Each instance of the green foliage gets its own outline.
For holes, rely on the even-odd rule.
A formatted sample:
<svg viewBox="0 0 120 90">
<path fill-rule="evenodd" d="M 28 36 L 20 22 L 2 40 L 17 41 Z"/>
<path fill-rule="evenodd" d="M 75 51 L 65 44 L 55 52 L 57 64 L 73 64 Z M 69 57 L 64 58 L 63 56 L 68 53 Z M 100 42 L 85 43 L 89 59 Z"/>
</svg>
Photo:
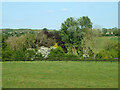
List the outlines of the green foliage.
<svg viewBox="0 0 120 90">
<path fill-rule="evenodd" d="M 25 60 L 28 61 L 33 60 L 34 59 L 35 51 L 36 50 L 26 50 L 25 53 Z"/>
<path fill-rule="evenodd" d="M 73 52 L 74 56 L 76 54 L 78 55 L 79 54 L 74 52 L 77 52 L 81 50 L 81 41 L 83 38 L 84 32 L 85 30 L 84 29 L 88 28 L 92 28 L 92 24 L 89 18 L 87 17 L 83 17 L 79 19 L 75 20 L 74 18 L 70 17 L 71 18 L 67 18 L 66 21 L 65 20 L 63 24 L 62 22 L 61 32 L 60 30 L 60 35 L 62 39 L 63 42 L 65 42 L 65 45 L 67 49 L 68 53 L 71 53 L 71 51 L 75 51 Z"/>
<path fill-rule="evenodd" d="M 107 31 L 107 30 L 108 29 L 104 28 L 101 30 L 103 31 L 103 35 L 106 35 Z"/>
<path fill-rule="evenodd" d="M 51 49 L 50 54 L 49 58 L 50 57 L 63 57 L 65 54 L 62 48 L 60 46 L 54 49 Z"/>
<path fill-rule="evenodd" d="M 9 44 L 8 46 L 6 42 L 6 38 L 3 34 L 2 41 L 2 59 L 3 61 L 7 60 L 11 60 L 12 54 L 13 52 L 9 46 Z"/>
<path fill-rule="evenodd" d="M 36 39 L 36 44 L 39 48 L 39 46 L 44 46 L 49 47 L 54 45 L 56 41 L 53 37 L 53 34 L 48 32 L 49 31 L 42 31 L 38 33 Z"/>
<path fill-rule="evenodd" d="M 71 18 L 67 18 L 67 20 L 63 23 L 62 24 L 61 30 L 60 34 L 62 38 L 62 41 L 68 43 L 72 42 L 72 40 L 71 37 L 72 39 L 71 32 L 75 32 L 74 31 L 72 28 L 76 26 L 77 26 L 77 22 L 73 19 L 75 18 L 69 17 Z"/>
<path fill-rule="evenodd" d="M 2 38 L 2 49 L 5 49 L 7 45 L 6 40 L 7 39 L 5 35 L 3 35 Z"/>
<path fill-rule="evenodd" d="M 58 48 L 54 49 L 53 48 L 50 52 L 50 55 L 48 59 L 47 60 L 53 61 L 51 60 L 55 61 L 59 61 L 57 60 L 62 61 L 73 61 L 81 59 L 76 55 L 70 54 L 65 54 L 62 48 L 59 46 Z"/>
<path fill-rule="evenodd" d="M 15 61 L 25 61 L 25 52 L 21 50 L 17 50 L 16 52 L 15 50 L 12 56 L 12 59 Z"/>
<path fill-rule="evenodd" d="M 108 51 L 106 50 L 101 50 L 97 55 L 98 58 L 105 59 L 113 59 L 118 58 L 118 51 L 117 51 L 113 49 L 112 49 Z"/>
<path fill-rule="evenodd" d="M 80 27 L 78 21 L 71 17 L 69 19 L 68 17 L 66 21 L 63 22 L 65 23 L 62 23 L 61 31 L 60 34 L 63 42 L 65 42 L 65 44 L 74 44 L 72 45 L 76 44 L 80 44 L 81 38 L 82 38 L 82 34 L 83 34 L 80 28 L 78 27 Z"/>
<path fill-rule="evenodd" d="M 35 59 L 33 59 L 38 61 L 39 60 L 43 60 L 44 59 L 41 53 L 37 53 L 36 55 L 35 53 Z"/>
<path fill-rule="evenodd" d="M 53 49 L 50 50 L 50 53 L 48 58 L 46 59 L 51 61 L 55 60 L 53 61 L 59 61 L 57 60 L 61 61 L 65 59 L 62 58 L 65 56 L 65 53 L 63 49 L 61 48 L 63 47 L 58 46 L 57 48 Z"/>
<path fill-rule="evenodd" d="M 87 55 L 92 56 L 93 54 L 94 60 L 96 58 L 96 54 L 100 51 L 102 47 L 101 48 L 102 44 L 101 46 L 102 42 L 101 44 L 102 41 L 100 41 L 100 37 L 101 38 L 98 30 L 94 29 L 85 29 L 85 33 L 83 37 L 82 43 L 83 49 L 83 54 L 86 54 L 84 55 L 89 54 Z"/>
<path fill-rule="evenodd" d="M 36 35 L 34 34 L 25 34 L 23 37 L 24 40 L 25 38 L 25 47 L 24 45 L 25 49 L 30 48 L 35 48 L 36 47 L 35 44 Z"/>
<path fill-rule="evenodd" d="M 92 27 L 92 23 L 90 19 L 89 20 L 88 16 L 84 16 L 79 19 L 78 20 L 80 25 L 82 29 L 89 28 L 91 29 Z"/>
<path fill-rule="evenodd" d="M 102 28 L 103 36 L 118 36 L 119 34 L 118 30 L 119 32 L 118 28 L 114 27 L 116 28 L 112 28 L 106 29 L 107 28 Z"/>
<path fill-rule="evenodd" d="M 67 55 L 69 54 L 65 55 L 65 57 L 63 57 L 63 61 L 77 61 L 75 60 L 79 61 L 81 59 L 77 56 L 72 54 Z"/>
<path fill-rule="evenodd" d="M 59 31 L 55 30 L 49 30 L 46 28 L 41 29 L 43 30 L 34 30 L 34 31 L 30 29 L 3 29 L 3 38 L 1 38 L 0 39 L 2 39 L 2 49 L 3 57 L 2 55 L 3 60 L 7 60 L 7 58 L 12 60 L 43 60 L 43 58 L 41 54 L 39 53 L 36 54 L 37 49 L 42 46 L 49 47 L 50 47 L 54 45 L 58 48 L 51 50 L 49 58 L 46 60 L 66 60 L 64 61 L 71 60 L 78 60 L 84 56 L 86 55 L 89 57 L 86 59 L 92 59 L 107 58 L 105 59 L 117 58 L 118 56 L 118 28 L 112 28 L 108 29 L 104 28 L 102 30 L 98 29 L 92 29 L 92 23 L 89 17 L 88 16 L 84 16 L 79 18 L 74 18 L 72 17 L 68 18 L 62 23 L 61 28 Z M 30 50 L 27 49 L 32 48 L 34 49 L 34 51 Z M 56 46 L 58 45 L 59 47 Z"/>
<path fill-rule="evenodd" d="M 8 60 L 12 60 L 11 57 L 12 59 L 13 51 L 9 48 L 11 47 L 7 46 L 3 49 L 2 50 L 2 60 L 4 61 Z"/>
<path fill-rule="evenodd" d="M 35 48 L 35 35 L 33 34 L 26 34 L 24 35 L 23 35 L 19 37 L 14 36 L 10 37 L 6 40 L 7 44 L 9 45 L 11 49 L 15 51 L 18 50 L 24 50 L 24 51 L 28 48 Z"/>
<path fill-rule="evenodd" d="M 44 31 L 48 31 L 48 29 L 46 28 L 41 29 Z"/>
<path fill-rule="evenodd" d="M 112 41 L 108 39 L 106 42 L 103 43 L 105 43 L 104 48 L 105 50 L 110 51 L 110 50 L 115 48 L 115 42 Z"/>
<path fill-rule="evenodd" d="M 118 58 L 118 42 L 116 41 L 111 40 L 111 38 L 107 38 L 109 39 L 106 39 L 103 45 L 103 49 L 99 52 L 97 56 L 99 57 L 97 58 L 108 59 Z"/>
</svg>

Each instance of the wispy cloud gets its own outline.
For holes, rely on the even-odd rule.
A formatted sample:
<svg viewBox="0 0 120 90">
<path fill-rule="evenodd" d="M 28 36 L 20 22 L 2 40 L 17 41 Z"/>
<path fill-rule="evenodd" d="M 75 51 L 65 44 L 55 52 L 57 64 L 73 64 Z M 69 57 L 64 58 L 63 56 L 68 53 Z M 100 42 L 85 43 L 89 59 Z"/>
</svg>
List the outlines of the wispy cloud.
<svg viewBox="0 0 120 90">
<path fill-rule="evenodd" d="M 61 11 L 65 12 L 69 10 L 67 8 L 63 8 L 62 7 Z"/>
</svg>

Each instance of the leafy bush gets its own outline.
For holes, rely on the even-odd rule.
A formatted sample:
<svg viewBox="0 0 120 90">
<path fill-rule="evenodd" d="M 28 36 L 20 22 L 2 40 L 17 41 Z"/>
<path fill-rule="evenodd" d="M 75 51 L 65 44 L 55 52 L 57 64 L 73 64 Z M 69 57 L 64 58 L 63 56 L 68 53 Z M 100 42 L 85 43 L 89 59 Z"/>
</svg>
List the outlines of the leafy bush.
<svg viewBox="0 0 120 90">
<path fill-rule="evenodd" d="M 108 40 L 105 41 L 104 49 L 110 51 L 108 50 L 115 49 L 115 44 L 117 44 L 113 41 L 108 39 Z"/>
<path fill-rule="evenodd" d="M 118 51 L 114 49 L 110 49 L 112 50 L 107 51 L 109 50 L 101 50 L 97 55 L 98 58 L 103 59 L 107 59 L 118 58 Z"/>
<path fill-rule="evenodd" d="M 37 34 L 35 43 L 40 47 L 41 46 L 43 46 L 48 47 L 53 46 L 56 41 L 53 36 L 53 34 L 48 32 L 49 31 L 41 31 L 41 32 Z"/>
<path fill-rule="evenodd" d="M 58 48 L 54 49 L 53 48 L 50 52 L 50 54 L 49 58 L 46 59 L 49 61 L 72 61 L 79 60 L 79 57 L 75 55 L 67 54 L 65 54 L 62 48 L 62 47 L 59 46 Z"/>
<path fill-rule="evenodd" d="M 24 34 L 26 35 L 22 35 L 18 37 L 14 36 L 9 37 L 6 41 L 8 45 L 9 45 L 12 50 L 16 50 L 20 49 L 25 50 L 28 48 L 35 48 L 36 47 L 35 44 L 35 35 L 33 34 Z"/>
<path fill-rule="evenodd" d="M 58 46 L 60 47 L 54 48 L 56 49 L 51 49 L 50 54 L 49 58 L 50 57 L 61 57 L 65 55 L 64 51 L 63 51 L 62 47 Z"/>
<path fill-rule="evenodd" d="M 97 55 L 98 58 L 103 59 L 111 59 L 118 58 L 118 42 L 113 40 L 109 40 L 112 38 L 110 37 L 108 38 L 104 41 L 106 43 L 103 44 L 103 48 L 102 49 Z"/>
<path fill-rule="evenodd" d="M 10 46 L 6 46 L 2 51 L 2 60 L 4 61 L 9 60 L 13 60 L 11 59 L 13 52 L 9 47 Z"/>
<path fill-rule="evenodd" d="M 35 60 L 43 60 L 44 59 L 41 53 L 37 53 L 36 55 L 35 53 Z"/>
<path fill-rule="evenodd" d="M 28 60 L 33 60 L 34 59 L 35 51 L 34 49 L 28 49 L 30 50 L 26 50 L 25 53 L 25 60 L 30 61 Z"/>
<path fill-rule="evenodd" d="M 21 50 L 18 50 L 14 52 L 12 58 L 14 61 L 24 61 L 25 59 L 25 52 Z"/>
<path fill-rule="evenodd" d="M 64 59 L 63 60 L 67 61 L 71 61 L 80 60 L 80 58 L 78 56 L 74 55 L 65 55 Z"/>
</svg>

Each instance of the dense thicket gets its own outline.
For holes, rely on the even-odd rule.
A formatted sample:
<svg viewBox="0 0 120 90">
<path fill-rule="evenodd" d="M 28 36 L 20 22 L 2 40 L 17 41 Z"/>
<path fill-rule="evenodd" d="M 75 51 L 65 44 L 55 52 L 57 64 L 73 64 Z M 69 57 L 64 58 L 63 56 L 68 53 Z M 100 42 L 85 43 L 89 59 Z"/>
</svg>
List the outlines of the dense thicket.
<svg viewBox="0 0 120 90">
<path fill-rule="evenodd" d="M 26 61 L 31 60 L 66 60 L 64 61 L 73 60 L 87 60 L 85 59 L 94 60 L 92 59 L 96 60 L 113 59 L 117 60 L 118 58 L 118 40 L 117 36 L 120 35 L 117 33 L 119 33 L 117 28 L 108 29 L 104 28 L 102 30 L 98 28 L 98 29 L 93 28 L 91 20 L 86 16 L 84 16 L 76 19 L 72 17 L 66 19 L 61 25 L 61 29 L 59 30 L 50 30 L 46 28 L 41 29 L 43 30 L 22 29 L 3 29 L 2 38 L 2 59 L 3 61 L 12 60 L 22 60 Z M 48 48 L 49 52 L 45 54 L 48 55 L 46 59 L 44 56 L 46 55 L 43 55 L 45 51 L 42 54 L 39 47 Z"/>
</svg>

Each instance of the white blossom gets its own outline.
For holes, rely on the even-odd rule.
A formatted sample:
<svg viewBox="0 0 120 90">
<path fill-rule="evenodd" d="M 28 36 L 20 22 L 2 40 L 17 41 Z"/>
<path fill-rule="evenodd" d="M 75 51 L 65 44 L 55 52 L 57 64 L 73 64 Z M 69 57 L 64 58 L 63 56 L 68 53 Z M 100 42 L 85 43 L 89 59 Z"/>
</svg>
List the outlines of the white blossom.
<svg viewBox="0 0 120 90">
<path fill-rule="evenodd" d="M 83 58 L 89 58 L 89 54 L 83 54 Z"/>
<path fill-rule="evenodd" d="M 41 53 L 44 58 L 47 58 L 49 56 L 50 52 L 51 49 L 55 49 L 55 47 L 50 47 L 50 48 L 42 46 L 38 49 L 38 52 L 36 53 Z"/>
</svg>

